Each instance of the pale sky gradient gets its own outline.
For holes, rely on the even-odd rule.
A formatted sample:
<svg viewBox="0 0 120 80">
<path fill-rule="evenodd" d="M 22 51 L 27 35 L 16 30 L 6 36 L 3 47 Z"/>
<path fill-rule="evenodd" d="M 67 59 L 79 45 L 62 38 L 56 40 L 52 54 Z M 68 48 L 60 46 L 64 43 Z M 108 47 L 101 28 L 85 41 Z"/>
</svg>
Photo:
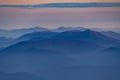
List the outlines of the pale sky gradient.
<svg viewBox="0 0 120 80">
<path fill-rule="evenodd" d="M 24 28 L 28 28 L 37 26 L 49 28 L 54 28 L 62 26 L 77 27 L 81 26 L 86 27 L 102 28 L 106 28 L 120 30 L 120 7 L 113 7 L 105 8 L 100 7 L 102 8 L 72 8 L 68 9 L 64 8 L 42 8 L 36 9 L 38 8 L 33 9 L 29 9 L 15 8 L 0 8 L 0 29 L 13 29 Z M 120 2 L 120 0 L 67 0 L 69 1 L 61 0 L 0 0 L 0 4 L 32 4 L 30 5 L 35 4 L 51 3 L 55 3 L 74 2 L 79 2 L 83 3 L 94 2 Z"/>
<path fill-rule="evenodd" d="M 103 28 L 113 28 L 117 30 L 119 28 L 120 30 L 120 7 L 113 7 L 108 8 L 45 8 L 31 9 L 13 8 L 0 8 L 0 29 L 13 29 L 24 28 L 28 28 L 37 26 L 49 28 L 56 28 L 61 26 L 76 27 L 80 26 L 85 27 Z"/>
<path fill-rule="evenodd" d="M 0 4 L 39 4 L 48 3 L 52 3 L 65 2 L 83 2 L 81 3 L 90 2 L 120 2 L 120 0 L 0 0 Z"/>
</svg>

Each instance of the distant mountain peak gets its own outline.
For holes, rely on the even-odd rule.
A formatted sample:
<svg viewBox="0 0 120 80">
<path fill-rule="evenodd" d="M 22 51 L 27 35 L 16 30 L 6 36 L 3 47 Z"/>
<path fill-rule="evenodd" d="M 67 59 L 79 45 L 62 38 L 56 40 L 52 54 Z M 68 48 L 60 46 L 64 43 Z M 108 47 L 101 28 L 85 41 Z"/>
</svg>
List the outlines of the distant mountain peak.
<svg viewBox="0 0 120 80">
<path fill-rule="evenodd" d="M 77 28 L 85 28 L 83 27 L 68 27 L 60 26 L 62 27 L 58 27 L 57 29 L 61 29 L 70 28 L 76 29 Z"/>
<path fill-rule="evenodd" d="M 46 28 L 41 27 L 40 27 L 37 26 L 32 28 L 36 29 L 48 29 Z"/>
<path fill-rule="evenodd" d="M 54 30 L 55 31 L 61 31 L 59 32 L 70 31 L 77 30 L 82 31 L 86 29 L 87 28 L 81 27 L 62 27 L 64 26 L 60 27 Z"/>
</svg>

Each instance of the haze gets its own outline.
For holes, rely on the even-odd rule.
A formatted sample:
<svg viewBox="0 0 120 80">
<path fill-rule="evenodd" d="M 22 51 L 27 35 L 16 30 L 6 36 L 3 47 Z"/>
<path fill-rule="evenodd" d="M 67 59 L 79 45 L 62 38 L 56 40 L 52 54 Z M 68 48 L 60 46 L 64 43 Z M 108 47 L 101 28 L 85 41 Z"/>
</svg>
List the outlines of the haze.
<svg viewBox="0 0 120 80">
<path fill-rule="evenodd" d="M 54 28 L 62 26 L 70 26 L 74 27 L 79 26 L 86 27 L 103 28 L 111 28 L 118 29 L 120 25 L 120 7 L 116 7 L 112 8 L 113 7 L 109 8 L 70 8 L 72 9 L 64 8 L 49 8 L 31 9 L 13 8 L 0 8 L 0 29 L 12 29 L 36 27 L 37 26 L 49 28 Z"/>
</svg>

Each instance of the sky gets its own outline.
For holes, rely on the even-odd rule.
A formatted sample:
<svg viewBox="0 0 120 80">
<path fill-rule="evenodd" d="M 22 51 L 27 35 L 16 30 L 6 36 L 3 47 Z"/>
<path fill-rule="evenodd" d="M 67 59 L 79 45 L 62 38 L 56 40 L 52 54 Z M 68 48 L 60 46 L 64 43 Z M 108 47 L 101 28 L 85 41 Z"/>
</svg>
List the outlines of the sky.
<svg viewBox="0 0 120 80">
<path fill-rule="evenodd" d="M 103 28 L 120 28 L 120 7 L 116 7 L 112 8 L 112 7 L 110 8 L 58 8 L 46 8 L 30 9 L 12 8 L 0 8 L 0 28 L 3 29 L 12 29 L 36 27 L 37 26 L 49 28 L 54 28 L 62 26 L 71 27 L 86 27 Z"/>
<path fill-rule="evenodd" d="M 0 29 L 17 29 L 22 28 L 39 27 L 51 28 L 55 28 L 63 26 L 68 27 L 87 27 L 92 28 L 90 27 L 97 28 L 103 28 L 120 30 L 120 7 L 103 7 L 99 8 L 38 8 L 32 9 L 14 8 L 0 8 Z M 41 4 L 45 3 L 60 2 L 64 2 L 64 0 L 0 0 L 0 4 Z M 120 2 L 119 0 L 78 0 L 74 1 L 70 0 L 65 2 Z"/>
<path fill-rule="evenodd" d="M 120 0 L 0 0 L 0 4 L 38 4 L 49 3 L 53 3 L 66 2 L 83 2 L 81 3 L 88 2 L 120 2 Z"/>
</svg>

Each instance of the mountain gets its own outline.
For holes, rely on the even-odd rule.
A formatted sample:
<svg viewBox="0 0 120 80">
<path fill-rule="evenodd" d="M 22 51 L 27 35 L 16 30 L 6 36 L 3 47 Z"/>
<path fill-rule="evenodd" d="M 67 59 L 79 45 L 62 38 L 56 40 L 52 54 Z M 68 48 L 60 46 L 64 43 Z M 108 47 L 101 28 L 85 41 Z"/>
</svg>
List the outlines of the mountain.
<svg viewBox="0 0 120 80">
<path fill-rule="evenodd" d="M 0 79 L 3 80 L 46 80 L 41 78 L 40 77 L 34 74 L 22 72 L 18 72 L 14 73 L 0 73 Z"/>
<path fill-rule="evenodd" d="M 12 38 L 0 37 L 0 48 L 2 48 L 10 45 L 11 43 L 14 39 Z"/>
<path fill-rule="evenodd" d="M 21 29 L 7 30 L 2 30 L 1 28 L 0 33 L 0 37 L 4 37 L 13 38 L 17 38 L 25 34 L 36 32 L 42 32 L 46 31 L 59 32 L 67 31 L 76 30 L 85 30 L 85 28 L 81 27 L 60 27 L 56 29 L 50 29 L 39 27 L 35 27 L 33 28 L 25 28 Z"/>
<path fill-rule="evenodd" d="M 103 64 L 111 66 L 117 69 L 118 70 L 120 69 L 118 67 L 120 66 L 119 62 L 120 64 L 120 45 L 118 46 L 111 46 L 110 48 L 110 46 L 106 48 L 105 48 L 97 53 L 96 56 L 97 59 L 95 60 L 103 61 L 100 63 L 105 63 Z M 117 74 L 118 74 L 118 73 L 117 72 Z"/>
<path fill-rule="evenodd" d="M 118 33 L 110 31 L 102 31 L 101 34 L 108 36 L 112 38 L 120 40 L 120 33 Z"/>
<path fill-rule="evenodd" d="M 28 33 L 24 32 L 27 33 L 15 39 L 6 38 L 5 40 L 5 37 L 3 41 L 3 39 L 0 40 L 1 47 L 5 47 L 18 43 L 18 42 L 30 40 L 31 41 L 38 41 L 44 39 L 56 39 L 71 40 L 76 40 L 89 41 L 87 42 L 93 41 L 91 42 L 97 41 L 100 45 L 100 43 L 104 45 L 103 43 L 110 43 L 110 41 L 113 46 L 112 42 L 113 44 L 113 42 L 115 43 L 119 43 L 119 40 L 113 38 L 105 35 L 101 33 L 90 29 L 86 29 L 81 27 L 75 27 L 77 28 L 71 27 L 66 27 L 68 28 L 63 27 L 59 27 L 59 28 L 52 30 L 54 29 L 51 29 L 47 31 L 42 31 L 37 32 L 36 31 L 40 29 L 38 28 L 39 29 L 35 28 L 34 30 L 35 32 L 34 32 Z M 27 30 L 23 29 L 23 32 Z M 28 30 L 29 32 L 31 31 L 29 30 Z M 19 29 L 18 32 L 20 31 Z M 2 38 L 4 37 L 0 37 Z"/>
<path fill-rule="evenodd" d="M 55 32 L 57 31 L 52 32 L 52 31 L 35 32 L 26 34 L 14 40 L 14 42 L 18 43 L 18 42 L 30 40 L 33 41 L 37 41 L 45 39 L 56 39 L 71 40 L 79 40 L 86 41 L 91 42 L 89 41 L 93 42 L 96 41 L 100 43 L 100 42 L 109 43 L 111 42 L 112 44 L 112 41 L 116 43 L 118 42 L 119 44 L 119 40 L 109 37 L 104 35 L 99 32 L 93 30 L 81 28 L 82 27 L 72 28 L 74 27 L 67 28 L 61 27 L 57 29 L 60 31 Z M 66 31 L 63 31 L 61 32 L 60 28 L 61 29 Z"/>
<path fill-rule="evenodd" d="M 97 40 L 103 41 L 101 40 L 108 38 L 104 36 L 97 32 L 90 30 L 82 31 L 78 31 L 74 30 L 76 31 L 68 31 L 59 33 L 53 32 L 38 32 L 24 35 L 18 38 L 19 41 L 20 39 L 20 42 L 12 46 L 6 48 L 1 51 L 1 53 L 25 53 L 29 52 L 29 51 L 33 53 L 38 53 L 36 52 L 40 53 L 42 51 L 47 51 L 49 54 L 49 50 L 54 52 L 55 51 L 61 52 L 64 53 L 70 53 L 68 52 L 75 53 L 80 53 L 86 51 L 86 47 L 88 47 L 88 50 L 87 51 L 91 50 L 91 52 L 93 48 L 96 48 L 96 51 L 98 47 L 101 47 L 102 49 L 102 46 L 97 45 L 96 39 Z M 50 34 L 52 35 L 47 35 Z M 38 40 L 35 39 L 37 38 Z M 31 51 L 32 50 L 34 51 Z M 71 50 L 73 51 L 70 51 Z"/>
<path fill-rule="evenodd" d="M 62 32 L 52 37 L 52 38 L 57 39 L 65 39 L 70 40 L 68 39 L 74 40 L 78 40 L 91 41 L 112 41 L 113 40 L 114 42 L 115 39 L 108 37 L 96 31 L 90 30 L 91 29 L 87 29 L 83 31 L 75 30 Z"/>
<path fill-rule="evenodd" d="M 111 54 L 111 52 L 114 56 L 116 54 L 120 56 L 120 46 L 116 46 L 118 47 L 111 47 L 104 50 L 105 53 L 107 53 Z"/>
<path fill-rule="evenodd" d="M 87 29 L 83 27 L 60 27 L 56 29 L 53 29 L 53 31 L 59 32 L 63 32 L 68 31 L 77 30 L 82 31 Z"/>
<path fill-rule="evenodd" d="M 43 32 L 45 31 L 48 32 L 46 31 L 50 32 L 48 31 L 53 32 L 59 32 L 72 31 L 76 30 L 77 31 L 83 31 L 87 30 L 87 28 L 81 27 L 59 27 L 56 29 L 50 29 L 39 27 L 36 27 L 32 28 L 25 28 L 21 29 L 7 30 L 2 30 L 1 28 L 0 33 L 0 37 L 16 38 L 21 37 L 23 35 L 30 33 L 39 32 Z M 114 32 L 110 31 L 106 32 L 108 31 L 104 31 L 98 28 L 90 28 L 90 30 L 97 31 L 98 32 L 102 32 L 100 33 L 109 37 L 116 38 L 114 39 L 119 39 L 119 33 Z"/>
<path fill-rule="evenodd" d="M 48 31 L 48 29 L 40 27 L 33 27 L 35 28 L 30 28 L 22 29 L 8 30 L 0 30 L 0 36 L 3 37 L 17 38 L 18 37 L 28 33 L 40 31 Z"/>
<path fill-rule="evenodd" d="M 50 74 L 52 78 L 54 74 L 54 70 L 56 70 L 60 68 L 65 67 L 71 64 L 71 59 L 70 59 L 63 53 L 56 49 L 61 46 L 57 44 L 61 44 L 60 43 L 54 44 L 52 42 L 44 41 L 24 41 L 26 42 L 21 42 L 14 45 L 6 48 L 1 51 L 0 54 L 0 71 L 3 71 L 7 73 L 23 72 L 32 73 L 37 73 L 37 76 L 40 72 L 40 75 L 38 76 L 43 77 L 43 75 L 46 79 L 46 77 L 50 78 Z M 54 49 L 50 49 L 50 47 L 52 48 Z M 55 41 L 53 40 L 52 40 L 53 42 Z M 52 80 L 54 79 L 49 79 Z"/>
<path fill-rule="evenodd" d="M 77 30 L 82 31 L 87 30 L 85 28 L 81 27 L 60 27 L 56 29 L 45 29 L 43 28 L 38 27 L 34 28 L 24 29 L 13 30 L 9 32 L 9 35 L 8 35 L 7 34 L 6 32 L 6 35 L 9 36 L 10 38 L 11 36 L 10 37 L 11 33 L 14 37 L 15 35 L 14 34 L 18 35 L 18 33 L 21 33 L 19 35 L 23 35 L 15 39 L 9 40 L 5 41 L 7 40 L 0 40 L 1 47 L 6 47 L 13 44 L 23 41 L 30 40 L 41 40 L 42 39 L 49 38 L 58 34 L 59 33 L 67 31 Z M 5 35 L 1 35 L 4 36 L 5 36 Z"/>
<path fill-rule="evenodd" d="M 42 32 L 36 32 L 30 33 L 23 35 L 16 39 L 16 41 L 21 42 L 21 41 L 32 40 L 36 41 L 39 40 L 49 38 L 57 34 L 58 34 L 58 32 L 44 31 Z"/>
<path fill-rule="evenodd" d="M 1 53 L 28 53 L 26 52 L 31 53 L 41 53 L 41 51 L 45 51 L 46 54 L 46 52 L 49 53 L 53 53 L 54 51 L 54 54 L 57 50 L 57 52 L 68 53 L 79 53 L 96 51 L 102 48 L 103 46 L 100 45 L 100 46 L 96 44 L 93 44 L 93 42 L 89 43 L 91 42 L 76 40 L 68 40 L 52 39 L 44 39 L 46 40 L 34 41 L 26 41 L 18 43 L 12 46 L 6 48 L 1 51 Z M 92 50 L 95 49 L 97 50 Z M 86 48 L 87 47 L 89 48 Z"/>
<path fill-rule="evenodd" d="M 4 48 L 0 48 L 0 52 L 2 49 Z"/>
<path fill-rule="evenodd" d="M 88 79 L 95 80 L 107 80 L 120 79 L 119 75 L 119 61 L 120 63 L 119 57 L 119 53 L 115 54 L 115 56 L 113 56 L 116 51 L 120 52 L 118 48 L 111 48 L 111 46 L 113 46 L 120 45 L 118 40 L 108 37 L 104 35 L 99 32 L 88 29 L 83 31 L 76 30 L 61 32 L 38 32 L 27 34 L 19 38 L 24 39 L 26 40 L 5 48 L 0 51 L 0 71 L 3 73 L 0 73 L 0 79 L 2 79 L 6 78 L 15 79 L 15 80 L 19 78 L 24 80 L 32 80 L 30 79 L 36 80 L 40 79 L 53 80 L 90 80 Z M 103 53 L 104 50 L 111 51 L 111 49 L 113 53 Z M 17 77 L 12 77 L 12 76 L 16 76 Z M 10 79 L 5 79 L 8 80 Z"/>
<path fill-rule="evenodd" d="M 16 44 L 3 49 L 4 50 L 0 51 L 0 71 L 6 72 L 7 73 L 24 72 L 31 73 L 35 73 L 41 77 L 45 76 L 44 77 L 50 80 L 62 80 L 66 77 L 60 75 L 60 74 L 64 74 L 64 71 L 60 72 L 62 70 L 65 68 L 80 65 L 88 64 L 85 59 L 90 57 L 88 56 L 95 53 L 93 52 L 96 52 L 104 48 L 103 46 L 95 44 L 91 42 L 91 43 L 86 41 L 76 40 L 70 40 L 52 39 L 43 39 L 45 40 L 33 41 L 26 41 L 20 42 Z M 86 61 L 83 63 L 79 62 L 76 58 L 71 58 L 74 56 L 76 56 L 77 55 L 81 57 L 79 58 L 83 60 L 81 61 Z M 69 74 L 68 73 L 66 70 L 65 73 Z M 62 79 L 59 79 L 60 78 Z"/>
<path fill-rule="evenodd" d="M 54 37 L 54 36 L 57 36 L 63 32 L 64 32 L 64 31 L 61 32 L 61 30 L 60 30 L 61 28 L 58 28 L 58 31 L 52 32 L 51 31 L 44 31 L 44 32 L 33 32 L 33 33 L 26 34 L 18 38 L 15 41 L 21 42 L 21 41 L 26 41 L 26 40 L 33 40 L 34 42 L 35 40 L 48 39 Z M 76 28 L 73 28 L 71 27 L 71 28 L 64 28 L 62 27 L 62 30 L 65 30 L 65 32 L 70 30 L 70 31 L 74 29 L 76 30 Z M 72 29 L 71 28 L 72 28 Z M 58 35 L 57 35 L 58 34 Z M 72 36 L 71 37 L 72 37 Z"/>
<path fill-rule="evenodd" d="M 73 40 L 74 43 L 74 41 L 79 42 L 81 42 L 79 41 L 84 42 L 92 43 L 97 44 L 95 43 L 99 44 L 104 43 L 108 44 L 106 43 L 113 45 L 112 43 L 120 45 L 118 44 L 120 41 L 118 40 L 104 35 L 99 32 L 88 29 L 85 30 L 81 31 L 77 30 L 73 30 L 61 32 L 53 32 L 49 31 L 37 32 L 29 33 L 22 36 L 18 38 L 13 40 L 13 42 L 17 42 L 16 43 L 24 41 L 43 41 L 41 40 L 46 41 L 48 40 L 48 42 L 53 40 L 53 41 L 55 40 L 61 43 L 62 41 L 62 39 L 64 43 L 64 41 L 68 41 L 68 42 Z M 61 42 L 60 41 L 61 39 Z"/>
<path fill-rule="evenodd" d="M 0 40 L 0 47 L 7 47 L 11 45 L 15 44 L 21 41 L 22 41 L 22 36 L 21 38 L 20 37 L 18 41 L 18 37 L 19 37 L 23 35 L 31 33 L 32 34 L 33 33 L 33 35 L 35 31 L 36 33 L 34 36 L 37 36 L 36 35 L 38 31 L 41 32 L 48 31 L 48 29 L 40 27 L 35 27 L 33 28 L 20 29 L 10 30 L 0 30 L 0 37 L 1 35 Z M 32 38 L 33 36 L 31 35 L 31 36 Z"/>
</svg>

